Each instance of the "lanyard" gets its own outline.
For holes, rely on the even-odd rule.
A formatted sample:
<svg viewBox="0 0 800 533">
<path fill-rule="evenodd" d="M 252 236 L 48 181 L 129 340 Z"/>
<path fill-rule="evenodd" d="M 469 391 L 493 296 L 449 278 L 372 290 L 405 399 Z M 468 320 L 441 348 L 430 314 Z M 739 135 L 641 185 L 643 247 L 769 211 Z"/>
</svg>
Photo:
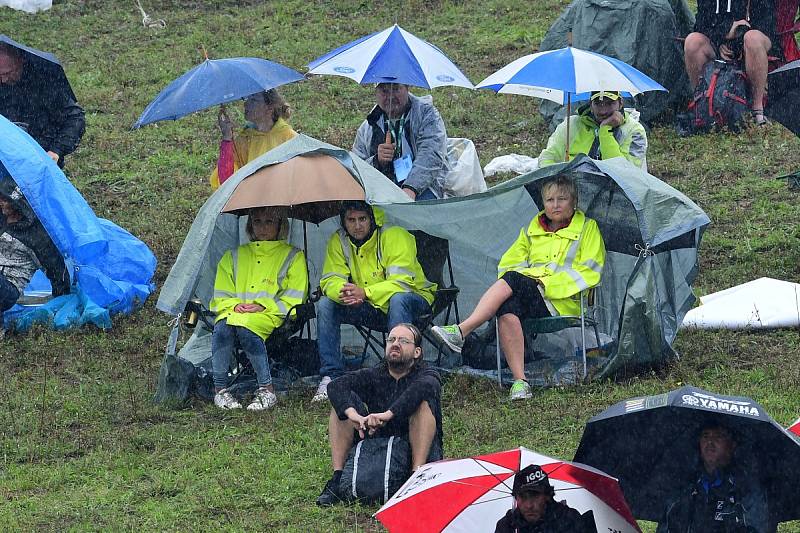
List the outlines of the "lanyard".
<svg viewBox="0 0 800 533">
<path fill-rule="evenodd" d="M 395 146 L 395 159 L 402 157 L 402 149 L 404 130 L 406 115 L 404 114 L 401 118 L 393 120 L 388 119 L 388 116 L 385 120 L 387 126 L 387 130 L 391 132 Z"/>
</svg>

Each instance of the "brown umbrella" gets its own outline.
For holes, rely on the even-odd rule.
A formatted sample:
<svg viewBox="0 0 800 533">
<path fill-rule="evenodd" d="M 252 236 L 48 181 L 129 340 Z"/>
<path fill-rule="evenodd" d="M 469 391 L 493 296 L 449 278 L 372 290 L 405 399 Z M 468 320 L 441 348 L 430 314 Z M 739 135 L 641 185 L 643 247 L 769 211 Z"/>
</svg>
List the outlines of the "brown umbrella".
<svg viewBox="0 0 800 533">
<path fill-rule="evenodd" d="M 304 154 L 292 158 L 284 162 L 264 167 L 255 172 L 240 182 L 221 211 L 243 214 L 246 209 L 264 206 L 289 206 L 291 218 L 317 223 L 338 214 L 340 202 L 346 200 L 365 200 L 365 193 L 363 187 L 349 171 L 332 156 L 321 154 Z"/>
</svg>

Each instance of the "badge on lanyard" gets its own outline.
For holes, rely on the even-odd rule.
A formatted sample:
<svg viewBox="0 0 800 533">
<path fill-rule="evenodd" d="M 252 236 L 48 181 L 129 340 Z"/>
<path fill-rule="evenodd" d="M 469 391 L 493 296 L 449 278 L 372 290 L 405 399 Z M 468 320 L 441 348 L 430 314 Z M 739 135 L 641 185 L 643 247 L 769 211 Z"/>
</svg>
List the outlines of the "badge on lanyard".
<svg viewBox="0 0 800 533">
<path fill-rule="evenodd" d="M 393 165 L 396 182 L 399 184 L 403 183 L 407 178 L 411 170 L 413 163 L 410 155 L 406 154 L 400 158 L 393 161 Z"/>
</svg>

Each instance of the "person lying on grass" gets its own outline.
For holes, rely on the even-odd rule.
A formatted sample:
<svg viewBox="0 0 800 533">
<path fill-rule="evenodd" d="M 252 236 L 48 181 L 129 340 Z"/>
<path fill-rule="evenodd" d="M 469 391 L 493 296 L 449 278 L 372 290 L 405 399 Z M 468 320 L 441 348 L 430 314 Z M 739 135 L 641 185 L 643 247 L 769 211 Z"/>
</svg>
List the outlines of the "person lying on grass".
<svg viewBox="0 0 800 533">
<path fill-rule="evenodd" d="M 212 369 L 215 391 L 214 404 L 223 409 L 241 409 L 241 404 L 226 388 L 229 384 L 232 357 L 236 344 L 245 353 L 253 367 L 259 387 L 247 409 L 257 411 L 269 409 L 278 402 L 273 388 L 265 342 L 272 332 L 282 324 L 291 308 L 305 300 L 308 283 L 308 274 L 303 252 L 287 243 L 288 223 L 286 210 L 281 208 L 264 207 L 251 209 L 246 226 L 251 242 L 225 253 L 218 264 L 213 297 L 209 308 L 217 315 L 212 338 Z"/>
<path fill-rule="evenodd" d="M 526 380 L 524 365 L 524 339 L 521 320 L 559 315 L 578 315 L 580 311 L 580 291 L 599 284 L 605 259 L 604 242 L 596 222 L 577 209 L 577 188 L 568 176 L 558 176 L 545 182 L 540 188 L 544 209 L 535 216 L 527 228 L 523 228 L 514 244 L 504 253 L 498 266 L 499 278 L 482 296 L 472 314 L 459 324 L 440 327 L 432 326 L 431 332 L 453 350 L 460 353 L 466 335 L 496 315 L 499 331 L 499 340 L 514 379 L 510 394 L 512 401 L 531 398 L 530 387 Z"/>
</svg>

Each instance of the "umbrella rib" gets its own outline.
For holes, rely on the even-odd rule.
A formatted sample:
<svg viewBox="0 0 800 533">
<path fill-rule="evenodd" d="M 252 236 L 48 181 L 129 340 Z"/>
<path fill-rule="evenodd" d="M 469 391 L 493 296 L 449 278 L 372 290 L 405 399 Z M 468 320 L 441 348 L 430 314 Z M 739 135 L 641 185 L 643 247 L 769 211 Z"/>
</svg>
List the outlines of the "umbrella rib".
<svg viewBox="0 0 800 533">
<path fill-rule="evenodd" d="M 470 458 L 474 461 L 490 475 L 493 477 L 504 486 L 510 490 L 511 488 L 506 484 L 505 480 L 501 480 L 497 475 L 489 470 L 486 466 L 482 464 L 482 462 L 477 459 L 473 457 Z M 496 463 L 491 463 L 494 464 Z"/>
</svg>

